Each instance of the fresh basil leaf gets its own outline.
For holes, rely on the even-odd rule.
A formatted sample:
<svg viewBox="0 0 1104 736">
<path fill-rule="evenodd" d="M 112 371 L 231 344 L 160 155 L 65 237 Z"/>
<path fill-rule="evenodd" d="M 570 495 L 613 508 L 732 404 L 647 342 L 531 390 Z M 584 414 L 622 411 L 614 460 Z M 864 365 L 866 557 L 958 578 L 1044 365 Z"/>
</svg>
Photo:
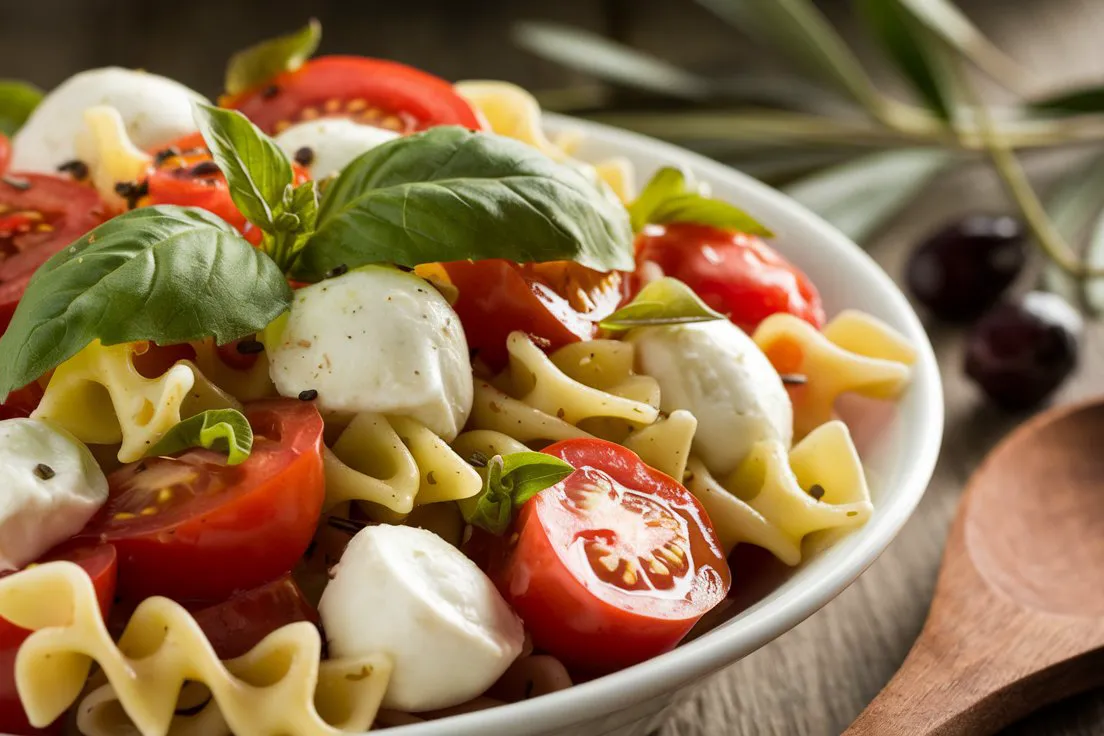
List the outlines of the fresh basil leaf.
<svg viewBox="0 0 1104 736">
<path fill-rule="evenodd" d="M 312 18 L 306 26 L 290 34 L 264 41 L 234 54 L 229 60 L 225 78 L 226 94 L 236 95 L 258 87 L 281 73 L 296 70 L 316 52 L 321 39 L 321 26 L 318 20 Z"/>
<path fill-rule="evenodd" d="M 318 281 L 326 273 L 342 263 L 350 268 L 372 263 L 390 263 L 411 267 L 430 262 L 472 259 L 502 258 L 519 262 L 572 260 L 598 270 L 633 270 L 632 231 L 626 211 L 608 187 L 600 187 L 584 173 L 553 160 L 524 143 L 501 136 L 454 127 L 439 127 L 380 145 L 351 162 L 325 191 L 318 216 L 317 231 L 301 254 L 293 275 L 303 281 Z"/>
<path fill-rule="evenodd" d="M 208 410 L 184 420 L 173 427 L 147 452 L 147 456 L 170 456 L 192 448 L 200 447 L 226 453 L 228 457 L 227 464 L 232 466 L 242 464 L 250 455 L 253 443 L 253 431 L 246 417 L 235 409 Z"/>
<path fill-rule="evenodd" d="M 489 460 L 486 467 L 480 470 L 485 480 L 483 489 L 478 496 L 461 504 L 461 510 L 467 522 L 498 535 L 505 533 L 512 521 L 516 510 L 541 491 L 556 484 L 575 471 L 569 463 L 553 456 L 537 452 L 520 452 L 504 455 L 496 455 Z"/>
<path fill-rule="evenodd" d="M 8 136 L 14 135 L 22 126 L 43 98 L 43 92 L 32 85 L 17 80 L 0 80 L 0 132 Z"/>
<path fill-rule="evenodd" d="M 227 179 L 230 195 L 235 205 L 249 221 L 266 232 L 274 232 L 277 228 L 276 220 L 278 208 L 285 191 L 293 182 L 292 167 L 287 155 L 269 138 L 239 112 L 196 103 L 194 117 L 215 161 Z"/>
<path fill-rule="evenodd" d="M 693 223 L 743 232 L 764 237 L 772 236 L 771 232 L 746 212 L 726 202 L 704 196 L 688 182 L 686 175 L 676 168 L 666 167 L 659 170 L 649 182 L 639 196 L 628 208 L 633 229 L 638 232 L 648 224 L 667 224 L 681 222 Z"/>
<path fill-rule="evenodd" d="M 647 284 L 630 303 L 615 312 L 599 323 L 602 328 L 611 331 L 623 331 L 636 327 L 681 324 L 727 319 L 722 315 L 706 305 L 691 288 L 679 280 L 669 277 L 664 277 Z"/>
<path fill-rule="evenodd" d="M 254 248 L 219 217 L 199 209 L 168 206 L 139 208 L 109 220 L 51 258 L 34 274 L 5 334 L 0 339 L 0 398 L 40 377 L 99 338 L 106 346 L 147 339 L 159 344 L 176 344 L 213 337 L 220 345 L 261 330 L 290 306 L 291 293 L 283 274 L 268 256 Z"/>
</svg>

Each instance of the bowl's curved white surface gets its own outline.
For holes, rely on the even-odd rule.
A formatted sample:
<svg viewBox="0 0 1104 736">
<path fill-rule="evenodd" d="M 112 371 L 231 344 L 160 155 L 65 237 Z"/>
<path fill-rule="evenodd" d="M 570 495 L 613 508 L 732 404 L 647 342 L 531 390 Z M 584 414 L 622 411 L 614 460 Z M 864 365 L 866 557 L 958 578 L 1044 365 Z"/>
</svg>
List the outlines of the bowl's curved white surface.
<svg viewBox="0 0 1104 736">
<path fill-rule="evenodd" d="M 578 157 L 592 161 L 619 155 L 631 160 L 643 182 L 661 165 L 679 165 L 711 185 L 714 195 L 742 206 L 776 233 L 773 245 L 808 274 L 821 291 L 829 316 L 847 307 L 865 310 L 902 331 L 920 351 L 913 384 L 894 411 L 847 415 L 867 470 L 876 510 L 868 524 L 807 561 L 775 591 L 715 629 L 669 653 L 628 669 L 563 691 L 520 703 L 387 730 L 403 736 L 462 736 L 552 734 L 587 735 L 645 733 L 646 723 L 666 706 L 678 689 L 743 657 L 781 635 L 818 610 L 854 581 L 886 548 L 918 504 L 934 470 L 943 430 L 943 402 L 937 364 L 924 330 L 902 293 L 872 259 L 833 227 L 777 191 L 716 162 L 665 143 L 610 127 L 549 115 L 549 131 L 578 130 L 586 136 Z"/>
</svg>

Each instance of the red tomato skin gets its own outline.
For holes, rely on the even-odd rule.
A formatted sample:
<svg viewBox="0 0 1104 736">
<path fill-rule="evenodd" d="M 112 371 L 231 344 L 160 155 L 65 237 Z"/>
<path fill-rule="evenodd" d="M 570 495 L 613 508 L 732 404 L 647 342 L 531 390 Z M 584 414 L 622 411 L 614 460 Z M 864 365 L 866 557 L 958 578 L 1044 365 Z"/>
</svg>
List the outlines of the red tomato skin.
<svg viewBox="0 0 1104 736">
<path fill-rule="evenodd" d="M 36 729 L 29 724 L 15 685 L 15 660 L 20 646 L 33 632 L 16 626 L 5 619 L 0 618 L 0 733 L 20 736 L 46 734 L 50 735 L 63 733 L 64 717 L 44 729 Z M 116 558 L 114 549 L 109 545 L 90 547 L 80 547 L 66 544 L 46 554 L 41 561 L 70 560 L 82 566 L 92 579 L 102 614 L 106 620 L 112 605 L 116 579 Z"/>
<path fill-rule="evenodd" d="M 786 312 L 801 318 L 819 329 L 825 323 L 825 314 L 819 293 L 809 278 L 756 236 L 690 223 L 675 223 L 663 226 L 650 225 L 636 238 L 636 256 L 638 267 L 634 281 L 634 291 L 638 291 L 645 281 L 649 262 L 658 265 L 665 275 L 681 280 L 694 290 L 708 305 L 725 315 L 744 331 L 751 333 L 763 319 L 775 313 Z"/>
<path fill-rule="evenodd" d="M 113 521 L 112 498 L 81 533 L 81 537 L 111 541 L 119 554 L 119 593 L 123 599 L 135 601 L 158 594 L 186 603 L 214 603 L 277 578 L 289 572 L 308 547 L 320 517 L 325 494 L 321 454 L 323 421 L 312 404 L 287 398 L 247 404 L 245 413 L 258 437 L 251 458 L 237 468 L 245 475 L 257 470 L 267 474 L 256 480 L 246 479 L 244 492 L 210 505 L 182 519 L 158 521 L 155 515 L 126 523 Z M 112 473 L 108 480 L 113 492 L 140 463 L 133 463 Z M 282 421 L 284 436 L 276 449 L 265 450 L 266 439 Z M 277 473 L 261 463 L 270 462 L 277 470 L 286 459 L 287 465 Z"/>
<path fill-rule="evenodd" d="M 481 117 L 467 101 L 456 92 L 450 83 L 431 74 L 397 62 L 356 56 L 327 56 L 312 59 L 295 71 L 282 73 L 255 89 L 219 100 L 222 106 L 238 110 L 268 134 L 278 133 L 281 125 L 298 121 L 303 108 L 314 108 L 316 113 L 352 116 L 347 112 L 325 113 L 326 103 L 335 100 L 346 102 L 360 99 L 383 112 L 400 118 L 399 132 L 415 132 L 439 125 L 457 125 L 478 131 L 486 127 Z"/>
<path fill-rule="evenodd" d="M 693 602 L 674 600 L 660 603 L 623 593 L 618 605 L 595 594 L 581 580 L 550 535 L 548 525 L 556 521 L 554 514 L 544 519 L 547 507 L 558 503 L 552 494 L 559 484 L 536 495 L 524 505 L 515 523 L 516 543 L 500 540 L 497 548 L 491 552 L 490 576 L 525 623 L 537 648 L 549 652 L 575 670 L 591 674 L 603 674 L 636 664 L 673 649 L 705 612 L 724 599 L 732 578 L 718 540 L 703 508 L 677 481 L 645 465 L 634 453 L 618 445 L 600 440 L 569 440 L 550 446 L 543 451 L 561 458 L 578 468 L 596 467 L 624 485 L 646 491 L 686 507 L 702 527 L 704 544 L 693 553 L 710 559 L 697 562 L 700 568 L 707 564 L 717 572 L 721 585 L 696 597 Z"/>
<path fill-rule="evenodd" d="M 289 574 L 260 587 L 239 593 L 220 603 L 193 611 L 192 615 L 198 623 L 220 659 L 232 659 L 245 654 L 271 633 L 288 624 L 304 621 L 319 625 L 319 615 L 306 599 Z"/>
<path fill-rule="evenodd" d="M 0 174 L 6 171 L 10 161 L 11 151 L 10 140 L 2 133 L 0 133 Z"/>
</svg>

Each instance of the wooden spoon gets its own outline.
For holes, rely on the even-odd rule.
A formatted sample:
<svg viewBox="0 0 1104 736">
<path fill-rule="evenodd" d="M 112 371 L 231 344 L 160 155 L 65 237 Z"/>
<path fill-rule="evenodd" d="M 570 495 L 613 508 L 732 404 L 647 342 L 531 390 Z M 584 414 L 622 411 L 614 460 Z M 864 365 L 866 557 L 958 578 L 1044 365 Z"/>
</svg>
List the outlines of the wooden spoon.
<svg viewBox="0 0 1104 736">
<path fill-rule="evenodd" d="M 947 545 L 929 616 L 920 636 L 897 674 L 845 733 L 850 736 L 989 735 L 1049 702 L 1104 684 L 1104 400 L 1097 401 L 1050 410 L 1019 428 L 997 447 L 974 473 L 962 500 Z"/>
</svg>

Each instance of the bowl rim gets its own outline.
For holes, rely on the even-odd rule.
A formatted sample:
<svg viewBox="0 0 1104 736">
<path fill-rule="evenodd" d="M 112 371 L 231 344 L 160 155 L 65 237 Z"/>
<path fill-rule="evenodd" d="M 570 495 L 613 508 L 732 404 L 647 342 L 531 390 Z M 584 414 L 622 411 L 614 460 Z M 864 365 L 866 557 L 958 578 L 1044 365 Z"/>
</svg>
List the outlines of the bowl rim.
<svg viewBox="0 0 1104 736">
<path fill-rule="evenodd" d="M 878 510 L 880 514 L 854 533 L 858 540 L 827 574 L 803 587 L 799 594 L 749 609 L 738 626 L 711 631 L 667 653 L 621 671 L 531 700 L 388 729 L 404 736 L 475 736 L 487 733 L 538 734 L 586 722 L 663 695 L 733 663 L 784 634 L 826 605 L 860 576 L 889 545 L 916 509 L 934 472 L 944 428 L 944 404 L 938 363 L 924 328 L 901 290 L 869 255 L 836 228 L 783 193 L 717 161 L 669 143 L 615 127 L 546 112 L 544 122 L 548 132 L 578 132 L 597 148 L 604 142 L 636 150 L 649 157 L 685 167 L 705 179 L 725 180 L 785 213 L 788 218 L 818 232 L 848 262 L 848 269 L 860 272 L 862 280 L 878 283 L 918 354 L 915 385 L 926 387 L 914 411 L 925 421 L 908 454 L 912 460 L 892 503 Z"/>
</svg>

